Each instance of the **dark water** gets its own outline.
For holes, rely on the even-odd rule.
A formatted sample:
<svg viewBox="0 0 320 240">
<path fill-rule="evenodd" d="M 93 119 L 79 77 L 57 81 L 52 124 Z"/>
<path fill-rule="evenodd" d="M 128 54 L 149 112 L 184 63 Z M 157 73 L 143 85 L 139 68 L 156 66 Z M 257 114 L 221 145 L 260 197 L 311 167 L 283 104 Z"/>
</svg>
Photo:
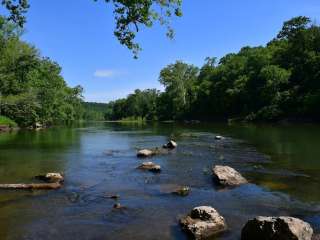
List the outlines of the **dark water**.
<svg viewBox="0 0 320 240">
<path fill-rule="evenodd" d="M 217 209 L 226 219 L 229 231 L 216 239 L 239 239 L 241 228 L 248 218 L 258 215 L 289 215 L 301 218 L 311 223 L 316 232 L 320 232 L 320 126 L 307 125 L 299 126 L 291 125 L 278 127 L 268 126 L 253 126 L 216 124 L 180 125 L 167 124 L 139 125 L 108 123 L 98 123 L 76 128 L 58 128 L 35 132 L 27 131 L 0 135 L 0 183 L 31 182 L 33 176 L 48 172 L 65 172 L 65 187 L 56 191 L 0 191 L 0 239 L 168 239 L 188 239 L 178 226 L 178 219 L 196 206 L 209 205 Z M 135 168 L 142 162 L 135 157 L 136 149 L 160 146 L 171 137 L 175 138 L 180 146 L 168 155 L 156 156 L 151 160 L 161 165 L 163 171 L 159 174 L 143 172 Z M 215 188 L 210 173 L 210 167 L 215 164 L 227 164 L 239 170 L 252 183 L 230 190 L 220 190 Z M 188 197 L 180 197 L 169 193 L 173 188 L 180 185 L 189 185 L 192 190 Z M 120 210 L 112 209 L 115 200 L 107 198 L 113 194 L 120 194 L 119 202 L 127 208 Z M 226 139 L 219 141 L 214 140 L 216 134 L 225 135 Z"/>
</svg>

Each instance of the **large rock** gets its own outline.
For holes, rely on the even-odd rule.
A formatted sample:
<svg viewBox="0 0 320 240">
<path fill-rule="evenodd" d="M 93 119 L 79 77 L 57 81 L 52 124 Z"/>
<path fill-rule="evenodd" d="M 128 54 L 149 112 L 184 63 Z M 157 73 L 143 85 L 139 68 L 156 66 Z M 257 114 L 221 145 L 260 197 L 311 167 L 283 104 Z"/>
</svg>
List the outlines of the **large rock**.
<svg viewBox="0 0 320 240">
<path fill-rule="evenodd" d="M 166 144 L 162 146 L 164 147 L 162 148 L 169 149 L 173 149 L 177 147 L 177 143 L 175 141 L 171 140 Z"/>
<path fill-rule="evenodd" d="M 244 240 L 312 240 L 313 230 L 309 224 L 299 219 L 291 217 L 256 217 L 255 219 L 249 220 L 242 230 L 241 239 Z"/>
<path fill-rule="evenodd" d="M 137 157 L 143 158 L 148 157 L 150 157 L 156 154 L 155 153 L 153 150 L 145 149 L 141 149 L 143 150 L 139 150 L 137 153 Z"/>
<path fill-rule="evenodd" d="M 183 229 L 197 240 L 210 238 L 211 237 L 226 230 L 227 228 L 224 218 L 213 208 L 209 206 L 201 206 L 193 209 L 189 215 L 180 219 L 180 223 Z"/>
<path fill-rule="evenodd" d="M 143 170 L 147 170 L 153 172 L 160 172 L 161 170 L 161 166 L 156 164 L 152 162 L 145 162 L 141 164 L 138 168 Z"/>
<path fill-rule="evenodd" d="M 212 169 L 214 177 L 217 183 L 223 186 L 232 187 L 248 183 L 246 179 L 238 172 L 234 169 L 228 166 L 223 166 L 217 165 Z"/>
</svg>

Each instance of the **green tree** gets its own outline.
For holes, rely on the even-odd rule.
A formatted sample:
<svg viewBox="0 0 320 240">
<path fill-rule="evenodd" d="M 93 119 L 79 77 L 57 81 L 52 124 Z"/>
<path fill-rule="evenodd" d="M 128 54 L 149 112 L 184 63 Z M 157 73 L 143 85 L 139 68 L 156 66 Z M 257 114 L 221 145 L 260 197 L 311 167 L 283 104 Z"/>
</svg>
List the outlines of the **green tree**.
<svg viewBox="0 0 320 240">
<path fill-rule="evenodd" d="M 193 65 L 189 65 L 178 60 L 177 62 L 168 66 L 161 70 L 159 78 L 160 83 L 164 85 L 166 93 L 171 100 L 168 104 L 172 106 L 167 109 L 172 109 L 172 111 L 168 113 L 171 119 L 178 119 L 183 117 L 186 112 L 190 110 L 192 104 L 196 99 L 196 95 L 197 91 L 195 82 L 196 83 L 199 72 L 199 69 Z"/>
</svg>

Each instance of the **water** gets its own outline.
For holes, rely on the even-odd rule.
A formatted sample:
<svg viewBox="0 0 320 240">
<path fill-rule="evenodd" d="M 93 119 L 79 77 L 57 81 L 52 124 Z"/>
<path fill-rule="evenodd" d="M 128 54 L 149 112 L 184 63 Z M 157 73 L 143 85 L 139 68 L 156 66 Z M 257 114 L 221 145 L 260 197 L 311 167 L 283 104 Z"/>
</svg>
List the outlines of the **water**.
<svg viewBox="0 0 320 240">
<path fill-rule="evenodd" d="M 226 219 L 230 230 L 216 239 L 239 239 L 241 229 L 247 220 L 257 215 L 289 215 L 298 217 L 311 223 L 316 232 L 320 232 L 320 127 L 312 125 L 263 126 L 214 124 L 181 125 L 173 124 L 156 124 L 142 125 L 111 123 L 94 123 L 75 128 L 56 128 L 38 132 L 24 131 L 0 135 L 0 183 L 31 182 L 33 176 L 48 172 L 63 172 L 65 176 L 65 184 L 62 189 L 55 191 L 10 191 L 0 190 L 0 239 L 167 239 L 188 239 L 178 226 L 178 219 L 196 206 L 209 205 L 217 209 Z M 160 146 L 171 137 L 175 138 L 180 146 L 169 154 L 154 157 L 152 161 L 161 165 L 163 171 L 159 175 L 141 171 L 135 168 L 142 162 L 135 155 L 137 149 Z M 236 168 L 249 180 L 250 184 L 229 190 L 217 189 L 213 183 L 210 169 L 213 164 L 225 164 Z M 191 193 L 186 198 L 170 194 L 175 187 L 184 185 L 191 186 Z M 126 209 L 116 210 L 111 207 L 118 201 L 108 198 L 114 194 L 120 194 L 119 202 Z M 223 141 L 217 141 L 213 138 L 217 134 L 227 136 Z"/>
</svg>

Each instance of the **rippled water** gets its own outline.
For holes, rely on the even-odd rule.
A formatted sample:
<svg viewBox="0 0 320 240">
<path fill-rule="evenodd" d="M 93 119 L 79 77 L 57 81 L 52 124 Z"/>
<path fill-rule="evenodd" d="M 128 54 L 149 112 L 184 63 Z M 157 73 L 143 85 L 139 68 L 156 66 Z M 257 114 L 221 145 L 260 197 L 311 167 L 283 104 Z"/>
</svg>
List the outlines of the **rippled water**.
<svg viewBox="0 0 320 240">
<path fill-rule="evenodd" d="M 178 219 L 196 206 L 210 205 L 217 209 L 226 219 L 229 228 L 228 232 L 218 237 L 218 239 L 239 239 L 241 228 L 249 218 L 259 215 L 289 215 L 298 217 L 310 222 L 316 231 L 320 232 L 320 127 L 311 125 L 297 126 L 291 125 L 278 127 L 266 126 L 211 124 L 184 125 L 170 124 L 161 124 L 139 125 L 112 123 L 97 123 L 75 128 L 58 128 L 35 132 L 25 131 L 0 135 L 0 183 L 31 182 L 33 176 L 48 172 L 63 172 L 66 178 L 64 187 L 56 191 L 0 191 L 0 239 L 168 239 L 188 239 L 178 226 Z M 141 171 L 135 168 L 143 161 L 136 158 L 136 149 L 160 146 L 172 137 L 177 140 L 179 147 L 167 155 L 155 156 L 152 161 L 161 165 L 163 171 L 159 174 Z M 237 168 L 251 183 L 228 191 L 216 188 L 212 181 L 211 166 L 216 164 L 225 164 Z M 177 196 L 170 193 L 175 186 L 191 186 L 191 195 L 184 197 Z M 108 197 L 114 194 L 120 194 L 119 203 L 126 208 L 117 211 L 111 207 L 117 202 Z M 213 138 L 218 134 L 226 136 L 225 140 L 217 141 Z"/>
</svg>

